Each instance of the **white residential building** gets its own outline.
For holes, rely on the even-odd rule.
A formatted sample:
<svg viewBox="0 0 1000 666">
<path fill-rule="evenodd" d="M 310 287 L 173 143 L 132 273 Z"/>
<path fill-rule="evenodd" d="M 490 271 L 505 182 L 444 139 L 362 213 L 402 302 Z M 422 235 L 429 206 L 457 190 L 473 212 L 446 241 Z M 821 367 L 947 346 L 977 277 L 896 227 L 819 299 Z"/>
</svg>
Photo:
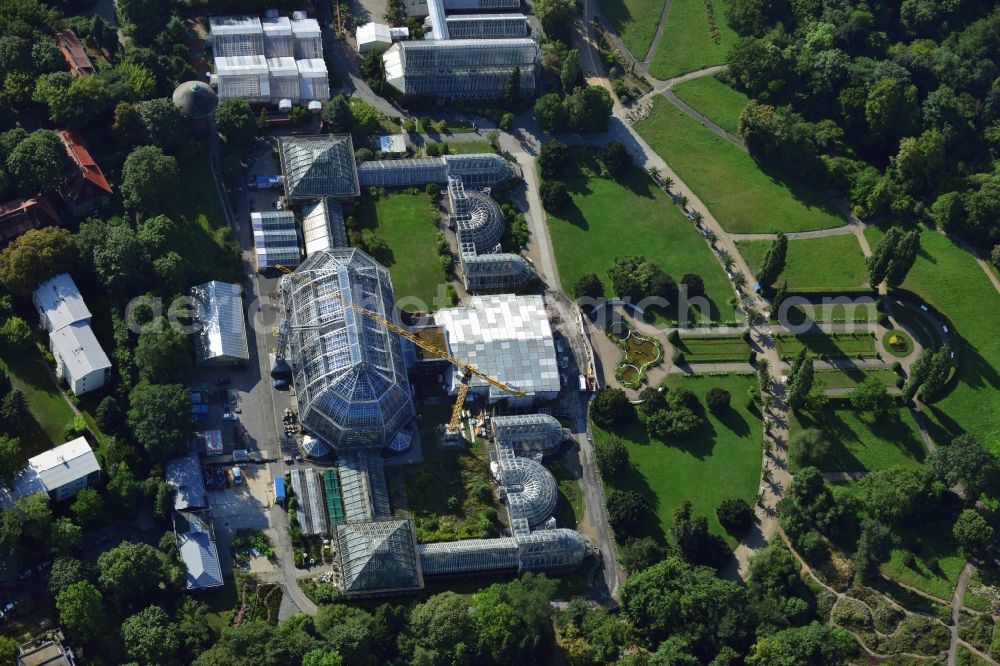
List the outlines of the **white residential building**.
<svg viewBox="0 0 1000 666">
<path fill-rule="evenodd" d="M 11 488 L 0 496 L 0 503 L 10 507 L 17 498 L 35 493 L 44 492 L 54 501 L 60 501 L 76 495 L 83 488 L 97 485 L 100 480 L 101 468 L 98 461 L 85 437 L 81 437 L 33 457 L 28 460 L 27 466 L 15 479 Z"/>
<path fill-rule="evenodd" d="M 33 293 L 33 301 L 44 329 L 49 332 L 50 349 L 55 359 L 57 375 L 66 382 L 74 394 L 78 396 L 103 387 L 110 379 L 112 364 L 91 329 L 91 314 L 71 277 L 63 272 L 43 284 Z"/>
</svg>

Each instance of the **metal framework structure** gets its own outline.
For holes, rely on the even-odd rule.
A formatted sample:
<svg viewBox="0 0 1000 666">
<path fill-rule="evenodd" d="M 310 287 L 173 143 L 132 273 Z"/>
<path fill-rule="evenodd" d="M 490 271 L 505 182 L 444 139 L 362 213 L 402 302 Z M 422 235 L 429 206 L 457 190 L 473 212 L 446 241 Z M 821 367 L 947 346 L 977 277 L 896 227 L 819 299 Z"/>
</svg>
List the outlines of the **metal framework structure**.
<svg viewBox="0 0 1000 666">
<path fill-rule="evenodd" d="M 299 69 L 293 57 L 269 57 L 266 61 L 268 69 L 269 97 L 280 99 L 289 99 L 293 102 L 298 102 L 300 98 Z"/>
<path fill-rule="evenodd" d="M 361 315 L 354 306 L 361 307 L 388 320 L 396 317 L 389 271 L 358 249 L 333 249 L 312 253 L 296 272 L 282 278 L 281 287 L 294 379 L 299 405 L 299 416 L 302 426 L 339 450 L 370 447 L 378 449 L 389 444 L 399 430 L 414 415 L 400 341 L 396 334 L 374 319 Z"/>
<path fill-rule="evenodd" d="M 471 154 L 448 155 L 443 158 L 448 166 L 448 177 L 456 177 L 461 179 L 465 187 L 476 190 L 495 186 L 519 175 L 514 166 L 499 155 L 491 153 L 477 153 Z"/>
<path fill-rule="evenodd" d="M 354 155 L 353 143 L 350 134 L 332 135 L 282 137 L 278 139 L 280 161 L 286 197 L 293 200 L 313 199 L 323 197 L 353 197 L 361 195 Z"/>
<path fill-rule="evenodd" d="M 499 154 L 476 154 L 454 155 L 434 158 L 412 158 L 366 161 L 356 166 L 360 187 L 403 187 L 418 186 L 433 183 L 444 186 L 448 184 L 450 178 L 459 178 L 467 188 L 478 189 L 495 186 L 518 175 L 518 171 Z"/>
<path fill-rule="evenodd" d="M 569 430 L 564 428 L 554 416 L 547 414 L 521 414 L 523 415 L 494 416 L 490 422 L 498 447 L 510 448 L 521 454 L 528 455 L 539 453 L 549 456 L 556 451 L 562 442 L 569 437 Z"/>
<path fill-rule="evenodd" d="M 474 10 L 515 10 L 519 9 L 521 5 L 520 0 L 443 0 L 445 9 L 450 11 L 455 10 L 461 11 Z"/>
<path fill-rule="evenodd" d="M 517 68 L 520 76 L 520 94 L 529 97 L 534 95 L 536 69 L 540 51 L 536 42 L 529 38 L 515 39 L 447 39 L 400 42 L 393 45 L 383 55 L 387 82 L 405 96 L 430 97 L 452 100 L 492 100 L 501 98 L 505 86 Z"/>
<path fill-rule="evenodd" d="M 540 530 L 519 536 L 490 539 L 475 539 L 418 545 L 418 551 L 422 572 L 426 576 L 497 572 L 504 571 L 569 571 L 577 568 L 595 548 L 576 531 L 560 528 L 548 530 Z"/>
<path fill-rule="evenodd" d="M 413 524 L 410 519 L 390 520 L 340 524 L 336 529 L 336 540 L 340 571 L 340 583 L 345 596 L 352 597 L 410 592 L 422 588 L 423 580 Z"/>
<path fill-rule="evenodd" d="M 209 22 L 213 55 L 217 59 L 221 57 L 256 55 L 264 55 L 264 34 L 261 22 L 258 17 L 246 15 L 237 15 L 233 16 L 212 16 Z"/>
<path fill-rule="evenodd" d="M 448 190 L 451 209 L 451 219 L 457 234 L 461 254 L 483 254 L 499 252 L 505 229 L 504 215 L 496 201 L 486 193 L 473 190 L 467 191 L 461 178 L 452 176 L 449 180 Z"/>
<path fill-rule="evenodd" d="M 385 482 L 384 467 L 378 451 L 346 451 L 339 457 L 337 470 L 341 483 L 345 517 L 347 522 L 356 522 L 392 516 L 388 494 Z"/>
<path fill-rule="evenodd" d="M 534 268 L 523 256 L 511 253 L 498 253 L 482 255 L 461 255 L 461 267 L 466 290 L 477 294 L 514 292 L 538 278 Z"/>
<path fill-rule="evenodd" d="M 263 32 L 263 51 L 267 58 L 295 58 L 295 48 L 291 20 L 287 17 L 266 17 L 260 20 Z"/>
</svg>

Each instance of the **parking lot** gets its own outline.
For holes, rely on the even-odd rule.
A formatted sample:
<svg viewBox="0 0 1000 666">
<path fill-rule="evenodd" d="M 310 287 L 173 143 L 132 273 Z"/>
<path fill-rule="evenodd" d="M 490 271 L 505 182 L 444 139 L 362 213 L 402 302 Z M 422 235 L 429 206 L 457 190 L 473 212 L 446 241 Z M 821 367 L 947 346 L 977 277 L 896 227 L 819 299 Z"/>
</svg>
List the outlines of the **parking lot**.
<svg viewBox="0 0 1000 666">
<path fill-rule="evenodd" d="M 263 464 L 242 463 L 240 466 L 242 481 L 238 486 L 230 482 L 223 488 L 216 487 L 208 491 L 210 505 L 213 513 L 213 520 L 220 557 L 225 574 L 232 571 L 232 563 L 230 545 L 237 532 L 241 530 L 258 530 L 266 532 L 270 531 L 269 509 L 273 503 L 273 487 L 272 478 L 267 465 Z M 284 529 L 284 525 L 277 528 Z"/>
</svg>

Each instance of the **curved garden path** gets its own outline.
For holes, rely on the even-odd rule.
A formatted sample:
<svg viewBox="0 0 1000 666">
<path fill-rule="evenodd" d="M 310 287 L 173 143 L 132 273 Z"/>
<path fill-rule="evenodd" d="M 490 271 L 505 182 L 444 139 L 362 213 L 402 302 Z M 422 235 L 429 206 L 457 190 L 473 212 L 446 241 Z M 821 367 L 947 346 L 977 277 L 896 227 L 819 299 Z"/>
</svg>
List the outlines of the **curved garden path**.
<svg viewBox="0 0 1000 666">
<path fill-rule="evenodd" d="M 637 61 L 637 67 L 648 77 L 655 80 L 649 73 L 649 67 L 656 50 L 662 38 L 665 28 L 671 6 L 671 0 L 665 0 L 663 9 L 658 24 L 656 32 L 646 53 L 642 61 Z"/>
</svg>

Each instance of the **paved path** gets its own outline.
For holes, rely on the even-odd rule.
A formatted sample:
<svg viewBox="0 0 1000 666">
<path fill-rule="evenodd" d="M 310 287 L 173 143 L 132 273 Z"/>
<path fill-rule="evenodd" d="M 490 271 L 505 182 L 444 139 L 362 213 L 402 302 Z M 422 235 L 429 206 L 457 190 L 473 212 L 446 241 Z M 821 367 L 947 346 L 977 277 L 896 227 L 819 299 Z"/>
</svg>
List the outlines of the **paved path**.
<svg viewBox="0 0 1000 666">
<path fill-rule="evenodd" d="M 843 472 L 826 472 L 822 474 L 824 480 L 832 482 L 841 482 L 856 481 L 867 476 L 868 472 L 866 471 L 848 471 Z"/>
<path fill-rule="evenodd" d="M 742 139 L 722 128 L 678 98 L 671 88 L 667 88 L 662 93 L 665 98 L 690 117 L 698 121 L 707 129 L 715 134 L 741 148 L 746 149 L 745 143 Z"/>
<path fill-rule="evenodd" d="M 844 226 L 828 229 L 800 232 L 788 232 L 784 235 L 790 240 L 798 240 L 850 234 L 855 233 L 849 224 Z M 736 241 L 751 241 L 774 240 L 778 234 L 772 233 L 750 233 L 744 234 L 732 233 L 730 234 Z"/>
<path fill-rule="evenodd" d="M 957 662 L 957 650 L 959 642 L 959 623 L 964 602 L 964 594 L 975 568 L 970 562 L 966 562 L 960 574 L 951 602 L 952 612 L 951 640 L 948 655 L 948 666 L 956 666 Z"/>
<path fill-rule="evenodd" d="M 747 362 L 721 363 L 691 363 L 684 362 L 671 367 L 670 372 L 677 374 L 688 374 L 725 373 L 754 372 L 754 368 Z"/>
<path fill-rule="evenodd" d="M 667 21 L 672 2 L 669 0 L 665 0 L 663 9 L 658 23 L 657 30 L 642 61 L 637 63 L 637 67 L 641 69 L 642 73 L 650 78 L 654 78 L 649 73 L 649 67 L 656 50 L 662 38 Z"/>
</svg>

